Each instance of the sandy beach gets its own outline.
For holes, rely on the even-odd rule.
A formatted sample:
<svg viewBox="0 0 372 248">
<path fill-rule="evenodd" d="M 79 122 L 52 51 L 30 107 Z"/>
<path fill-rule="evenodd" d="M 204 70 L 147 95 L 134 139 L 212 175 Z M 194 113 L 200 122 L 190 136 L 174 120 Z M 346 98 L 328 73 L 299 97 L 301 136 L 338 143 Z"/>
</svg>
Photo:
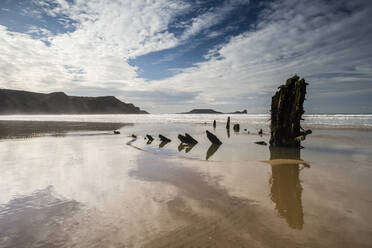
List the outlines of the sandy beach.
<svg viewBox="0 0 372 248">
<path fill-rule="evenodd" d="M 212 0 L 0 0 L 0 248 L 372 248 L 372 0 Z"/>
<path fill-rule="evenodd" d="M 217 128 L 213 129 L 210 122 L 178 123 L 167 123 L 149 122 L 127 124 L 115 122 L 54 122 L 16 121 L 0 121 L 0 167 L 1 171 L 0 190 L 0 247 L 248 247 L 370 247 L 372 243 L 372 216 L 371 212 L 372 174 L 372 132 L 368 129 L 315 128 L 312 135 L 303 144 L 304 150 L 277 150 L 253 143 L 257 141 L 269 141 L 268 127 L 264 125 L 264 136 L 257 135 L 258 124 L 243 123 L 240 132 L 227 132 L 222 122 L 217 122 Z M 192 147 L 181 147 L 176 135 L 189 132 L 199 143 Z M 205 130 L 209 130 L 218 136 L 224 144 L 218 147 L 212 147 L 205 135 Z M 173 141 L 163 145 L 156 136 L 160 133 L 168 137 Z M 157 138 L 150 144 L 143 138 L 147 133 Z M 120 130 L 121 135 L 113 135 L 112 130 Z"/>
<path fill-rule="evenodd" d="M 2 120 L 0 123 L 0 139 L 24 138 L 28 138 L 41 136 L 52 135 L 61 135 L 69 133 L 67 132 L 91 131 L 109 131 L 104 134 L 109 134 L 113 131 L 121 128 L 126 125 L 130 125 L 131 124 L 117 123 L 88 122 L 79 122 L 57 121 L 26 121 Z"/>
</svg>

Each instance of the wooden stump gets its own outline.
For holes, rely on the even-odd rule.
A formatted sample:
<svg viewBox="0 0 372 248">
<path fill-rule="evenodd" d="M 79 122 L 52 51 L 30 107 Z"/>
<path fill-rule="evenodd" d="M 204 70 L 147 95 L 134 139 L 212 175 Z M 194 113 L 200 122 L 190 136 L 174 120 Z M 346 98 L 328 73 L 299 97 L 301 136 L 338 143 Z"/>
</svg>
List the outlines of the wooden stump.
<svg viewBox="0 0 372 248">
<path fill-rule="evenodd" d="M 271 126 L 270 124 L 271 131 L 270 146 L 300 147 L 300 140 L 295 138 L 297 137 L 306 134 L 301 127 L 300 122 L 304 113 L 303 104 L 305 99 L 307 82 L 303 79 L 301 79 L 296 75 L 291 78 L 289 78 L 285 84 L 280 86 L 279 89 L 272 98 L 271 111 Z"/>
<path fill-rule="evenodd" d="M 196 144 L 199 142 L 192 137 L 192 136 L 187 133 L 184 134 L 186 135 L 182 135 L 180 134 L 179 133 L 178 138 L 181 142 L 181 143 L 190 144 Z"/>
<path fill-rule="evenodd" d="M 206 134 L 208 139 L 214 144 L 220 145 L 223 143 L 216 137 L 218 136 L 216 136 L 207 130 L 206 129 Z"/>
<path fill-rule="evenodd" d="M 158 135 L 160 136 L 158 136 L 161 141 L 164 142 L 170 142 L 172 141 L 168 138 L 160 134 Z"/>
<path fill-rule="evenodd" d="M 240 130 L 240 124 L 234 124 L 233 127 L 234 132 L 239 132 Z"/>
<path fill-rule="evenodd" d="M 229 131 L 230 127 L 230 115 L 227 120 L 226 129 L 228 129 Z"/>
</svg>

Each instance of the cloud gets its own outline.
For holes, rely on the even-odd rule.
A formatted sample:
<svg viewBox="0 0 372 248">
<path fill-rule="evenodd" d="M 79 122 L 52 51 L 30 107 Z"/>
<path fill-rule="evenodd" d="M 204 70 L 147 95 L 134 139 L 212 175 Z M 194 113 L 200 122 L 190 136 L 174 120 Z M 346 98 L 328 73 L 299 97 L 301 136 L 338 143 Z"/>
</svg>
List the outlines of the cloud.
<svg viewBox="0 0 372 248">
<path fill-rule="evenodd" d="M 184 109 L 194 105 L 199 94 L 199 92 L 186 92 L 182 90 L 175 90 L 167 88 L 160 88 L 152 89 L 146 88 L 146 90 L 138 90 L 129 87 L 124 89 L 118 89 L 115 84 L 111 84 L 110 87 L 101 88 L 95 87 L 83 87 L 75 89 L 74 92 L 78 95 L 98 96 L 107 95 L 113 95 L 122 100 L 128 103 L 139 103 L 138 106 L 146 106 L 146 110 L 152 113 L 158 113 L 160 109 L 166 109 L 168 113 L 176 113 L 180 111 L 179 106 L 184 106 Z"/>
<path fill-rule="evenodd" d="M 5 88 L 14 88 L 34 90 L 42 89 L 47 90 L 51 88 L 60 88 L 56 83 L 59 78 L 64 78 L 64 82 L 68 83 L 71 79 L 68 75 L 64 74 L 61 65 L 56 64 L 55 55 L 42 41 L 36 39 L 32 39 L 30 35 L 13 32 L 8 31 L 6 27 L 0 26 L 0 69 L 1 86 Z"/>
<path fill-rule="evenodd" d="M 261 15 L 254 29 L 234 37 L 227 43 L 211 50 L 207 57 L 209 61 L 196 64 L 194 67 L 185 69 L 175 77 L 155 82 L 160 86 L 169 85 L 186 90 L 196 90 L 201 92 L 199 103 L 211 106 L 218 106 L 223 104 L 227 107 L 233 105 L 240 107 L 249 106 L 255 102 L 249 99 L 238 103 L 233 99 L 242 92 L 271 95 L 278 85 L 282 83 L 289 77 L 296 73 L 310 81 L 310 94 L 317 94 L 311 88 L 320 89 L 327 92 L 327 97 L 333 96 L 338 97 L 341 90 L 344 94 L 354 94 L 356 89 L 363 91 L 371 87 L 372 70 L 370 70 L 372 63 L 372 27 L 371 22 L 372 8 L 366 8 L 366 1 L 353 1 L 353 3 L 341 1 L 326 3 L 322 1 L 295 1 L 289 0 L 271 3 Z M 270 97 L 266 97 L 265 104 L 256 111 L 264 111 L 269 109 Z M 334 108 L 343 103 L 342 98 L 334 99 Z M 334 73 L 327 78 L 317 77 L 326 73 Z M 231 97 L 231 105 L 226 102 L 226 95 Z M 337 87 L 344 81 L 343 87 Z"/>
<path fill-rule="evenodd" d="M 0 46 L 1 51 L 0 60 L 1 66 L 0 73 L 1 77 L 0 86 L 4 87 L 39 91 L 62 90 L 73 92 L 75 88 L 86 87 L 96 87 L 107 88 L 113 81 L 120 91 L 120 84 L 124 87 L 135 87 L 140 90 L 145 84 L 144 80 L 138 79 L 135 67 L 130 66 L 127 62 L 128 58 L 175 46 L 178 42 L 174 35 L 167 31 L 168 24 L 176 13 L 187 7 L 182 3 L 175 1 L 155 1 L 148 4 L 148 1 L 81 1 L 77 0 L 72 3 L 62 0 L 56 1 L 34 0 L 34 3 L 41 7 L 43 13 L 55 17 L 67 19 L 75 26 L 75 31 L 53 35 L 51 31 L 41 27 L 31 26 L 26 34 L 9 31 L 4 25 L 0 29 Z"/>
<path fill-rule="evenodd" d="M 309 94 L 309 105 L 318 108 L 317 101 L 322 97 L 332 99 L 335 109 L 345 96 L 356 97 L 362 92 L 366 93 L 371 88 L 372 68 L 372 47 L 371 2 L 362 0 L 350 1 L 312 1 L 284 0 L 265 3 L 258 19 L 250 25 L 251 29 L 231 38 L 225 43 L 212 47 L 204 57 L 208 61 L 197 63 L 189 68 L 178 68 L 172 77 L 162 80 L 144 80 L 137 75 L 140 69 L 128 64 L 128 60 L 149 53 L 178 47 L 186 42 L 194 42 L 193 37 L 200 34 L 212 37 L 223 35 L 209 30 L 215 25 L 222 24 L 229 12 L 249 1 L 226 1 L 219 7 L 212 8 L 189 20 L 178 21 L 178 16 L 195 10 L 188 2 L 173 0 L 144 1 L 130 1 L 76 0 L 72 2 L 64 0 L 33 0 L 43 14 L 60 20 L 70 31 L 57 34 L 45 27 L 31 26 L 27 33 L 14 32 L 0 25 L 0 87 L 48 92 L 56 90 L 70 93 L 106 95 L 105 92 L 118 96 L 123 100 L 157 112 L 179 112 L 196 107 L 213 107 L 223 111 L 229 111 L 246 108 L 250 111 L 267 112 L 271 93 L 287 78 L 296 73 L 310 81 Z M 178 24 L 184 29 L 177 35 L 169 30 L 170 25 Z M 176 56 L 171 54 L 166 59 Z M 317 100 L 312 102 L 312 96 Z"/>
<path fill-rule="evenodd" d="M 221 7 L 213 8 L 205 13 L 202 14 L 192 19 L 190 24 L 183 33 L 180 40 L 186 40 L 202 31 L 210 28 L 222 22 L 227 16 L 231 11 L 243 4 L 248 4 L 250 1 L 241 1 L 243 0 L 237 1 L 230 0 L 224 2 Z M 216 36 L 216 32 L 212 32 L 211 37 Z"/>
<path fill-rule="evenodd" d="M 38 27 L 34 25 L 31 25 L 26 32 L 26 34 L 29 34 L 40 39 L 40 40 L 47 41 L 47 38 L 51 36 L 52 36 L 52 32 L 50 30 L 40 27 Z"/>
<path fill-rule="evenodd" d="M 57 34 L 43 27 L 30 26 L 26 33 L 20 33 L 8 30 L 7 27 L 1 26 L 0 35 L 1 55 L 0 59 L 1 67 L 0 71 L 1 79 L 0 83 L 1 87 L 47 92 L 53 90 L 63 90 L 72 93 L 83 87 L 96 87 L 106 89 L 113 84 L 117 87 L 118 92 L 125 88 L 129 90 L 147 90 L 152 93 L 154 88 L 142 79 L 138 77 L 137 68 L 128 64 L 128 59 L 152 52 L 174 47 L 180 44 L 180 39 L 168 31 L 169 24 L 180 14 L 190 10 L 191 6 L 183 1 L 170 0 L 148 1 L 105 1 L 97 0 L 87 1 L 77 0 L 73 2 L 62 0 L 33 0 L 34 4 L 40 8 L 34 9 L 25 8 L 25 14 L 33 15 L 36 10 L 39 19 L 46 15 L 54 18 L 65 23 L 66 27 L 74 26 L 73 31 Z M 189 36 L 209 26 L 208 22 L 201 25 L 201 20 L 205 15 L 193 20 L 191 27 L 184 32 Z M 215 12 L 208 12 L 207 16 L 216 17 L 216 14 L 224 13 L 235 4 L 230 1 Z"/>
<path fill-rule="evenodd" d="M 159 112 L 159 108 L 167 109 L 167 112 L 174 113 L 179 112 L 180 109 L 179 106 L 183 106 L 183 110 L 189 108 L 189 106 L 193 106 L 197 101 L 198 96 L 199 92 L 194 91 L 190 91 L 186 92 L 182 90 L 178 90 L 166 88 L 163 89 L 159 88 L 158 89 L 150 90 L 149 89 L 142 91 L 130 90 L 119 93 L 119 97 L 126 99 L 133 102 L 139 102 L 144 105 L 148 107 L 145 108 L 152 113 L 156 113 Z"/>
</svg>

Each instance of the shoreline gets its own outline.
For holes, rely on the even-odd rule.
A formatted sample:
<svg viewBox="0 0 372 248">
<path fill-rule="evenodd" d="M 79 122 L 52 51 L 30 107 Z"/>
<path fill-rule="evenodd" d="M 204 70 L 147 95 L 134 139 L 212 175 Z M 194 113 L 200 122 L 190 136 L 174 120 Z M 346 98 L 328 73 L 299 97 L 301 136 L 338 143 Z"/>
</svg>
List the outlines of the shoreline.
<svg viewBox="0 0 372 248">
<path fill-rule="evenodd" d="M 150 114 L 146 115 L 126 114 L 127 115 L 116 114 L 112 115 L 108 114 L 106 115 L 0 115 L 0 121 L 52 121 L 83 122 L 116 123 L 149 124 L 157 124 L 161 123 L 166 124 L 189 124 L 212 125 L 213 121 L 216 120 L 218 126 L 225 125 L 227 117 L 231 116 L 232 123 L 238 123 L 244 128 L 265 128 L 268 130 L 269 126 L 269 115 L 257 114 L 201 114 L 195 115 L 185 114 L 181 115 L 177 114 Z M 353 130 L 362 130 L 368 132 L 372 130 L 372 115 L 356 115 L 352 114 L 343 116 L 337 115 L 305 115 L 304 117 L 305 121 L 301 124 L 305 128 L 316 129 L 320 130 L 324 129 Z"/>
<path fill-rule="evenodd" d="M 304 148 L 296 153 L 299 158 L 279 157 L 280 152 L 253 143 L 260 140 L 268 141 L 269 135 L 227 132 L 224 125 L 218 124 L 215 130 L 210 125 L 154 122 L 133 124 L 105 122 L 39 121 L 0 121 L 0 157 L 3 175 L 0 184 L 0 235 L 7 238 L 0 241 L 0 247 L 21 247 L 59 242 L 66 247 L 72 246 L 87 247 L 97 246 L 160 247 L 178 247 L 188 245 L 222 247 L 236 246 L 253 247 L 290 247 L 294 246 L 319 247 L 326 243 L 328 247 L 339 247 L 340 238 L 352 247 L 363 247 L 372 242 L 370 235 L 372 219 L 368 197 L 372 191 L 371 180 L 372 176 L 371 133 L 352 131 L 317 131 L 305 141 Z M 183 148 L 176 136 L 185 131 L 199 141 L 196 146 Z M 224 143 L 215 150 L 206 136 L 206 130 L 213 132 Z M 173 140 L 165 145 L 161 144 L 157 134 L 161 134 Z M 151 143 L 144 139 L 146 134 L 151 134 L 155 140 Z M 15 139 L 1 139 L 3 133 Z M 112 131 L 119 128 L 121 135 L 114 135 Z M 137 134 L 137 139 L 131 138 L 130 134 Z M 16 139 L 27 135 L 30 139 Z M 253 125 L 243 124 L 252 130 Z"/>
<path fill-rule="evenodd" d="M 125 126 L 132 125 L 129 123 L 101 122 L 82 122 L 60 121 L 34 121 L 12 120 L 0 120 L 0 139 L 11 139 L 20 138 L 37 137 L 49 134 L 60 134 L 68 132 L 81 131 L 111 131 L 119 129 Z"/>
</svg>

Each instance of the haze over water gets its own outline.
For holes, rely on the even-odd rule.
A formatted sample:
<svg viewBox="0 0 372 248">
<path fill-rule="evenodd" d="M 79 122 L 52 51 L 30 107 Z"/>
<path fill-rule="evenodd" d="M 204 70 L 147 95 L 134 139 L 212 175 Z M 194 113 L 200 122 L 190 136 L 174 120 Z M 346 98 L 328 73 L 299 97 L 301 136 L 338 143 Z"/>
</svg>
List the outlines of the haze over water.
<svg viewBox="0 0 372 248">
<path fill-rule="evenodd" d="M 156 114 L 145 115 L 127 114 L 122 115 L 118 114 L 112 115 L 106 115 L 0 115 L 0 120 L 21 120 L 44 121 L 77 121 L 100 122 L 113 122 L 136 123 L 196 123 L 213 122 L 213 120 L 217 120 L 219 122 L 226 122 L 227 116 L 231 116 L 236 122 L 250 124 L 257 124 L 262 128 L 263 124 L 268 127 L 270 118 L 269 114 L 240 114 L 236 115 L 230 114 Z M 372 128 L 372 114 L 304 114 L 304 124 L 313 127 L 355 128 Z"/>
</svg>

